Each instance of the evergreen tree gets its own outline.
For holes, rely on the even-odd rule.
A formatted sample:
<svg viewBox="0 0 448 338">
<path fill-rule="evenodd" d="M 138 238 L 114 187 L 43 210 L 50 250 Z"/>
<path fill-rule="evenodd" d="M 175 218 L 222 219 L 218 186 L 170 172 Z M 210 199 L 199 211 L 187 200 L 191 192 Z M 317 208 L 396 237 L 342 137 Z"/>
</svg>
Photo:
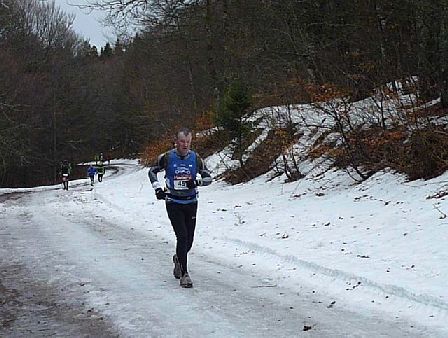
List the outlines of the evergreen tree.
<svg viewBox="0 0 448 338">
<path fill-rule="evenodd" d="M 216 123 L 219 127 L 223 128 L 234 141 L 240 163 L 243 164 L 243 151 L 242 146 L 252 127 L 252 124 L 247 119 L 247 114 L 251 105 L 248 88 L 239 81 L 235 81 L 230 84 L 225 93 L 222 103 L 216 116 Z"/>
<path fill-rule="evenodd" d="M 101 58 L 108 58 L 112 57 L 113 53 L 113 51 L 110 45 L 110 43 L 105 43 L 107 44 L 103 47 L 105 48 L 101 48 Z"/>
</svg>

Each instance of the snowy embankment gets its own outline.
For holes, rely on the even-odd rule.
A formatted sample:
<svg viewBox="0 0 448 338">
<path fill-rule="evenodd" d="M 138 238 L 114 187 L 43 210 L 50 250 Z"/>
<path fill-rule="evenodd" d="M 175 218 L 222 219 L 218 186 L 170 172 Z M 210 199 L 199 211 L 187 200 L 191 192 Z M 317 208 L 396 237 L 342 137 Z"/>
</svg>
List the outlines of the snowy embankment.
<svg viewBox="0 0 448 338">
<path fill-rule="evenodd" d="M 329 131 L 335 122 L 324 111 L 310 105 L 296 105 L 287 110 L 284 106 L 261 109 L 250 119 L 273 122 L 274 127 L 293 120 L 301 134 L 299 141 L 292 148 L 304 178 L 292 183 L 283 183 L 286 178 L 284 174 L 272 180 L 272 173 L 268 173 L 247 183 L 232 187 L 218 182 L 219 187 L 209 188 L 202 193 L 202 212 L 205 228 L 201 234 L 209 245 L 209 255 L 217 253 L 232 260 L 235 265 L 253 269 L 255 274 L 267 272 L 277 283 L 291 287 L 310 286 L 318 292 L 328 293 L 355 308 L 384 311 L 397 318 L 404 317 L 411 318 L 425 325 L 434 325 L 448 331 L 448 292 L 446 287 L 448 276 L 448 222 L 447 218 L 448 173 L 428 181 L 421 180 L 410 182 L 401 175 L 385 169 L 359 184 L 352 179 L 356 174 L 331 169 L 331 162 L 323 158 L 311 162 L 305 157 L 325 130 Z M 366 128 L 374 121 L 375 112 L 370 110 L 376 106 L 368 100 L 353 103 L 350 108 L 351 120 Z M 209 167 L 218 173 L 226 169 L 222 159 L 232 157 L 227 147 L 222 152 L 207 159 Z M 408 98 L 404 95 L 397 102 L 387 101 L 389 115 L 397 115 L 397 107 Z M 339 141 L 340 135 L 334 132 L 326 134 L 323 143 Z M 258 124 L 264 131 L 251 147 L 260 142 L 270 126 Z M 239 166 L 234 160 L 232 167 Z"/>
</svg>

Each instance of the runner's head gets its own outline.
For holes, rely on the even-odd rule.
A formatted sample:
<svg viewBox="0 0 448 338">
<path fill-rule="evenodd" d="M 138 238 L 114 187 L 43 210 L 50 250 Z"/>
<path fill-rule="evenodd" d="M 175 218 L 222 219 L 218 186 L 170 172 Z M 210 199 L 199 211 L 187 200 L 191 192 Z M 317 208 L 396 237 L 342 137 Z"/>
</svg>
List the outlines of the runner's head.
<svg viewBox="0 0 448 338">
<path fill-rule="evenodd" d="M 182 156 L 186 156 L 189 151 L 191 146 L 192 136 L 192 131 L 186 128 L 181 128 L 177 133 L 175 143 L 176 149 L 178 153 Z"/>
</svg>

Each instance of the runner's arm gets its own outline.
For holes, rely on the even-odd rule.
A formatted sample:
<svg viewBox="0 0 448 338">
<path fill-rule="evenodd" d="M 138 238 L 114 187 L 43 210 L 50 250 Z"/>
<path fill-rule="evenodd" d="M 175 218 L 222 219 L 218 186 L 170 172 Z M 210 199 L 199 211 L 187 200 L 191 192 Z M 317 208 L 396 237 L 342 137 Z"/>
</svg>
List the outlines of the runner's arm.
<svg viewBox="0 0 448 338">
<path fill-rule="evenodd" d="M 165 170 L 165 154 L 160 154 L 162 155 L 159 155 L 158 159 L 155 165 L 151 166 L 148 172 L 148 176 L 153 188 L 155 189 L 162 188 L 160 182 L 159 183 L 157 174 L 161 171 Z"/>
<path fill-rule="evenodd" d="M 205 164 L 205 163 L 202 158 L 198 156 L 198 172 L 201 176 L 201 179 L 199 185 L 202 186 L 206 186 L 211 184 L 212 182 L 212 178 L 210 173 Z"/>
</svg>

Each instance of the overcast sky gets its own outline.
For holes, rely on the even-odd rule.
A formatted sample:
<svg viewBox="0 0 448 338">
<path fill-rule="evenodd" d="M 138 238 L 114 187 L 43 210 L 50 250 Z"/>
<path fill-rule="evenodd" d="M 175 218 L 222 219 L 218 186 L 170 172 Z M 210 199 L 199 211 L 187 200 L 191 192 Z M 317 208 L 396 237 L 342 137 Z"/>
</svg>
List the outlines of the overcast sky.
<svg viewBox="0 0 448 338">
<path fill-rule="evenodd" d="M 87 40 L 90 40 L 91 45 L 96 45 L 98 50 L 108 42 L 115 43 L 116 38 L 111 28 L 107 27 L 103 27 L 99 21 L 105 16 L 101 11 L 94 11 L 90 12 L 87 10 L 82 10 L 72 4 L 85 4 L 86 0 L 55 0 L 55 2 L 65 13 L 72 13 L 76 15 L 73 27 L 76 32 Z"/>
</svg>

